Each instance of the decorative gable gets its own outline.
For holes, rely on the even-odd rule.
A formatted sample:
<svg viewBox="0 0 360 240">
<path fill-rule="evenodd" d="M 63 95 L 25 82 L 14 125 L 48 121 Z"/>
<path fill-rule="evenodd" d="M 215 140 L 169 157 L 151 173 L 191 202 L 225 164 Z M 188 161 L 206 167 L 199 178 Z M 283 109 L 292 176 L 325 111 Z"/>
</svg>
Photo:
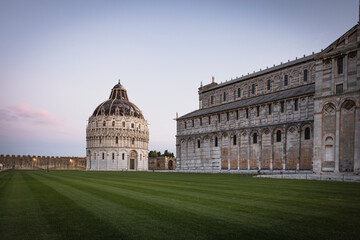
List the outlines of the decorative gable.
<svg viewBox="0 0 360 240">
<path fill-rule="evenodd" d="M 353 50 L 356 49 L 357 45 L 357 32 L 359 27 L 359 23 L 358 23 L 348 31 L 335 41 L 331 44 L 325 49 L 317 55 L 316 59 L 324 59 L 336 56 Z"/>
</svg>

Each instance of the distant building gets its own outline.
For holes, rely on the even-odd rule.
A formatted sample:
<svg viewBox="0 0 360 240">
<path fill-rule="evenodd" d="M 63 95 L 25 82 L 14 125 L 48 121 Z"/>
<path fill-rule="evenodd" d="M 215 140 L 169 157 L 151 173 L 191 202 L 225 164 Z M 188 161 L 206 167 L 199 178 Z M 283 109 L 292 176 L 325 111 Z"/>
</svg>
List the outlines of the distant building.
<svg viewBox="0 0 360 240">
<path fill-rule="evenodd" d="M 344 172 L 360 172 L 360 27 L 358 23 L 323 51 L 256 72 L 219 84 L 214 81 L 199 88 L 199 109 L 177 118 L 176 152 L 178 170 L 190 171 L 195 170 L 211 171 L 232 170 L 241 172 L 256 171 L 285 171 Z"/>
<path fill-rule="evenodd" d="M 149 167 L 148 165 L 149 170 L 175 170 L 176 168 L 176 159 L 173 157 L 162 156 L 160 157 L 154 157 L 156 158 L 149 157 L 149 162 L 148 160 L 149 165 Z"/>
<path fill-rule="evenodd" d="M 86 131 L 86 142 L 87 162 L 86 169 L 90 170 L 141 171 L 148 171 L 148 155 L 149 133 L 147 123 L 138 107 L 129 101 L 126 90 L 119 82 L 112 89 L 109 99 L 100 104 L 95 110 L 89 119 Z"/>
</svg>

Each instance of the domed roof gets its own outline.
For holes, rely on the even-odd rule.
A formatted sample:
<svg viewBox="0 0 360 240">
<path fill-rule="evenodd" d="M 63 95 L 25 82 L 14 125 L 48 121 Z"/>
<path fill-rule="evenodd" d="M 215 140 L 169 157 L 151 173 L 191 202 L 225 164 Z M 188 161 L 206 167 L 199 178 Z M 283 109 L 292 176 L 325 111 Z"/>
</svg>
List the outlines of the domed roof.
<svg viewBox="0 0 360 240">
<path fill-rule="evenodd" d="M 131 116 L 139 118 L 144 119 L 144 118 L 140 109 L 134 104 L 129 101 L 128 98 L 126 89 L 121 85 L 119 80 L 119 83 L 115 85 L 112 89 L 109 99 L 100 104 L 95 110 L 92 116 L 105 115 L 114 115 L 127 116 Z"/>
</svg>

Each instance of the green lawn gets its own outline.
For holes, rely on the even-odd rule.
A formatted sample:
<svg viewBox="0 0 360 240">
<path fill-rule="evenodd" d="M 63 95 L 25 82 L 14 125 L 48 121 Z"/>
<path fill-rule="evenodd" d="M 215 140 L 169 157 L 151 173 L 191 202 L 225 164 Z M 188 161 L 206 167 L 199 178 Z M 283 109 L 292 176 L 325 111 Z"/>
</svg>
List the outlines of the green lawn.
<svg viewBox="0 0 360 240">
<path fill-rule="evenodd" d="M 360 183 L 329 182 L 298 180 L 272 179 L 260 179 L 240 175 L 130 172 L 41 171 L 8 171 L 0 173 L 0 239 L 175 239 L 360 239 Z"/>
</svg>

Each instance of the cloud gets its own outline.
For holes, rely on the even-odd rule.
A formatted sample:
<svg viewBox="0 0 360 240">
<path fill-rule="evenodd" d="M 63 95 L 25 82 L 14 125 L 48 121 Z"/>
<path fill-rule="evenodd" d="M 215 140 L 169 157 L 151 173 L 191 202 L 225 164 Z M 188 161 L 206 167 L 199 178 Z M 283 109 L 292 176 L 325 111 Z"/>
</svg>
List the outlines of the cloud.
<svg viewBox="0 0 360 240">
<path fill-rule="evenodd" d="M 62 123 L 60 120 L 54 118 L 48 111 L 44 110 L 34 110 L 27 104 L 19 104 L 17 105 L 8 106 L 1 108 L 0 109 L 0 123 L 17 124 L 21 123 L 22 124 L 54 125 L 58 125 Z"/>
<path fill-rule="evenodd" d="M 69 125 L 67 122 L 54 116 L 48 110 L 35 110 L 28 104 L 19 104 L 17 105 L 6 106 L 0 108 L 0 153 L 27 154 L 31 153 L 36 154 L 68 154 L 65 149 L 72 145 L 72 149 L 71 152 L 75 152 L 79 153 L 85 149 L 84 145 L 85 141 L 84 130 L 76 126 Z"/>
</svg>

